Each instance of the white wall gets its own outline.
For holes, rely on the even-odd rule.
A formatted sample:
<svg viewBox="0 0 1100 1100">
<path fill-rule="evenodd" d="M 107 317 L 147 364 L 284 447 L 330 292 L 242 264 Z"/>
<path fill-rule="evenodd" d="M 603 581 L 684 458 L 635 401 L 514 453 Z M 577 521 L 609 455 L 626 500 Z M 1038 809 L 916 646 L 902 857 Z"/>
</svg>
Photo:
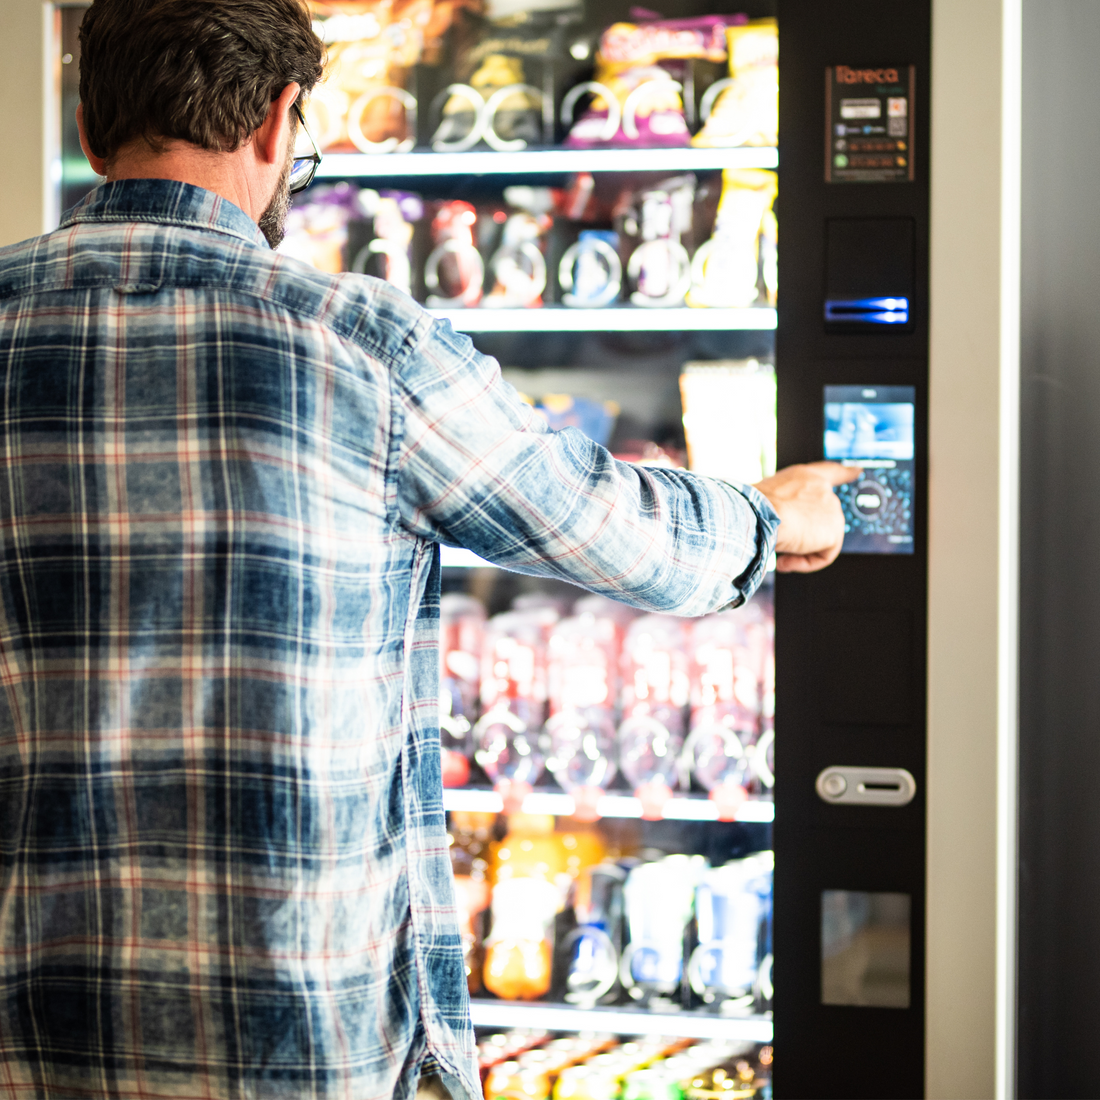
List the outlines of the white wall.
<svg viewBox="0 0 1100 1100">
<path fill-rule="evenodd" d="M 930 472 L 928 867 L 926 1014 L 926 1087 L 928 1097 L 982 1098 L 1011 1095 L 1015 878 L 1015 732 L 1018 342 L 1019 0 L 933 0 Z"/>
</svg>

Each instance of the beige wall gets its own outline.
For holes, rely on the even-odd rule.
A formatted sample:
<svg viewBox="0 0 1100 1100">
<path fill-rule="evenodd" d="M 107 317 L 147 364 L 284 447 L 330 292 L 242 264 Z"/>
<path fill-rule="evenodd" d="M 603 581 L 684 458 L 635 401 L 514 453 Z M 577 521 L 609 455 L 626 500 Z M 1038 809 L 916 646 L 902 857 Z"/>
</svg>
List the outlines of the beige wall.
<svg viewBox="0 0 1100 1100">
<path fill-rule="evenodd" d="M 1013 169 L 1013 125 L 1018 126 L 1018 105 L 1012 102 L 1015 75 L 1011 36 L 1005 53 L 1002 30 L 1019 21 L 1019 0 L 933 0 L 932 209 L 931 278 L 929 715 L 926 1078 L 929 1098 L 1010 1096 L 1011 1017 L 1014 892 L 1014 852 L 1006 845 L 1014 830 L 1016 532 L 1015 528 L 1016 408 L 1018 397 L 1018 277 L 1012 218 L 1018 229 L 1018 158 Z"/>
<path fill-rule="evenodd" d="M 46 208 L 47 158 L 52 144 L 50 127 L 54 126 L 52 99 L 43 93 L 47 86 L 45 69 L 47 53 L 45 46 L 47 10 L 41 0 L 0 0 L 0 70 L 4 83 L 4 151 L 8 164 L 0 207 L 0 246 L 42 233 L 50 212 Z"/>
</svg>

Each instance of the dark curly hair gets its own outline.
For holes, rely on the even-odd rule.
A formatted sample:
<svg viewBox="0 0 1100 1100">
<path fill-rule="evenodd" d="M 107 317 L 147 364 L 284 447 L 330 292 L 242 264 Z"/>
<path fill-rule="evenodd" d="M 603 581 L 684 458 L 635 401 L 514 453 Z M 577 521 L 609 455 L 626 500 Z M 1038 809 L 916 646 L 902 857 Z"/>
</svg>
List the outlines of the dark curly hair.
<svg viewBox="0 0 1100 1100">
<path fill-rule="evenodd" d="M 109 162 L 123 146 L 142 138 L 156 151 L 162 151 L 166 140 L 179 139 L 213 152 L 231 152 L 241 147 L 265 119 L 270 105 L 290 82 L 298 82 L 305 98 L 323 74 L 324 47 L 313 31 L 309 13 L 302 0 L 94 0 L 81 22 L 80 95 L 86 134 L 91 151 Z"/>
</svg>

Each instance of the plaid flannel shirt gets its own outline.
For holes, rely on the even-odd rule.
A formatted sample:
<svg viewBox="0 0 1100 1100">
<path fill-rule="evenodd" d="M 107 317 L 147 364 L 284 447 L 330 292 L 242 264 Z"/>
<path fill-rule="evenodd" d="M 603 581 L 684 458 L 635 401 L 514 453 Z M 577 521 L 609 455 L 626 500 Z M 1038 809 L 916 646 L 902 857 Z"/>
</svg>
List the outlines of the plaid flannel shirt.
<svg viewBox="0 0 1100 1100">
<path fill-rule="evenodd" d="M 185 183 L 135 179 L 99 187 L 49 235 L 0 251 L 0 1097 L 408 1098 L 422 1068 L 438 1069 L 456 1097 L 480 1097 L 447 849 L 437 735 L 439 541 L 466 547 L 510 569 L 559 578 L 649 609 L 696 615 L 740 601 L 758 584 L 773 543 L 775 516 L 756 492 L 676 471 L 623 465 L 574 429 L 554 434 L 502 379 L 496 364 L 393 288 L 361 275 L 327 275 L 272 252 L 241 209 Z"/>
</svg>

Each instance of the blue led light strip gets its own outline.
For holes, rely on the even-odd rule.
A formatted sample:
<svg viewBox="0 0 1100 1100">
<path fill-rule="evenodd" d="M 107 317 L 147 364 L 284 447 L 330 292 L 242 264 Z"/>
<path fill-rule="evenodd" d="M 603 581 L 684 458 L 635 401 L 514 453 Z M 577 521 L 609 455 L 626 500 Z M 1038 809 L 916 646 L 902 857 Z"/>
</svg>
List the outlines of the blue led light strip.
<svg viewBox="0 0 1100 1100">
<path fill-rule="evenodd" d="M 827 299 L 825 303 L 825 318 L 826 322 L 864 324 L 906 324 L 909 319 L 909 299 L 902 297 L 876 297 L 859 299 Z"/>
</svg>

